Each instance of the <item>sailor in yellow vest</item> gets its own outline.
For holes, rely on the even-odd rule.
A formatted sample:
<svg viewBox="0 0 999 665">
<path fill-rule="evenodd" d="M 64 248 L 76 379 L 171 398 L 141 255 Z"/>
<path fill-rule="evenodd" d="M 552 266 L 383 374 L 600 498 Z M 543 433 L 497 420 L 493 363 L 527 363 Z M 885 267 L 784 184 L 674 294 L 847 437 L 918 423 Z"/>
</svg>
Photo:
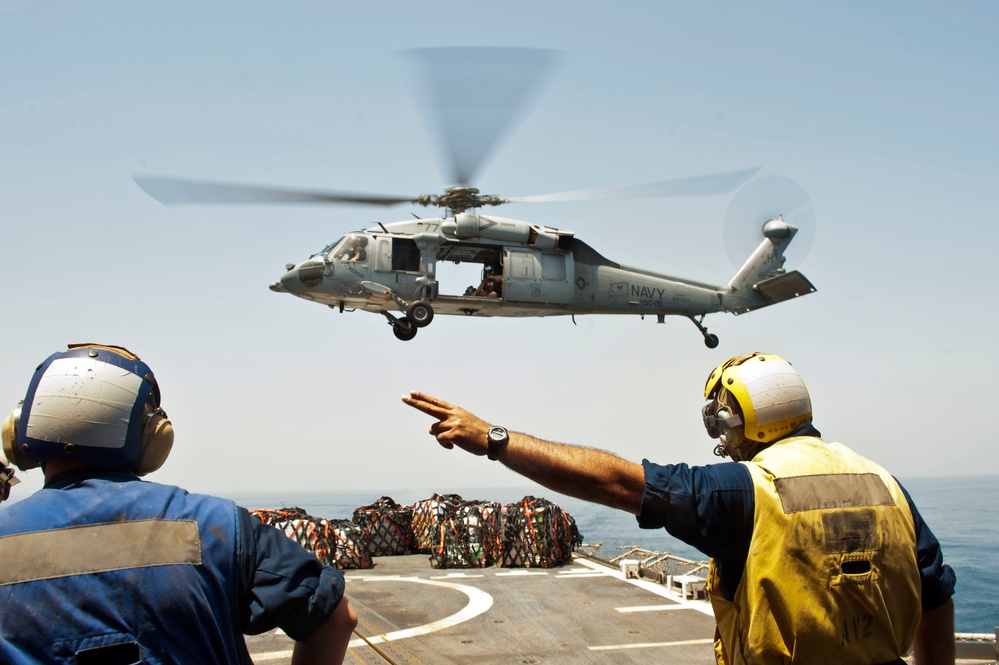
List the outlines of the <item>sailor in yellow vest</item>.
<svg viewBox="0 0 999 665">
<path fill-rule="evenodd" d="M 717 623 L 715 652 L 718 663 L 877 664 L 899 663 L 911 647 L 917 664 L 954 663 L 953 570 L 943 563 L 940 546 L 903 488 L 887 471 L 840 444 L 823 441 L 813 425 L 810 398 L 801 376 L 787 361 L 775 355 L 755 353 L 733 357 L 713 370 L 707 381 L 702 417 L 709 435 L 719 441 L 714 453 L 735 461 L 708 465 L 634 463 L 602 450 L 547 441 L 492 425 L 463 409 L 416 391 L 402 401 L 438 419 L 429 430 L 442 446 L 489 457 L 554 491 L 635 513 L 642 528 L 662 528 L 713 558 L 707 584 Z"/>
</svg>

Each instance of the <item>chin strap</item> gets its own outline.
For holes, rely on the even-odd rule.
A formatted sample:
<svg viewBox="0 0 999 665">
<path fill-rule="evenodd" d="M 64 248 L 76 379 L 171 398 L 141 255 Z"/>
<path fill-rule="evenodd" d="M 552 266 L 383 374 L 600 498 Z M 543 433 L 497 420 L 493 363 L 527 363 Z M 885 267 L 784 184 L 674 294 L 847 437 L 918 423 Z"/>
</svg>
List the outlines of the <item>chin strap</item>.
<svg viewBox="0 0 999 665">
<path fill-rule="evenodd" d="M 719 456 L 717 457 L 725 458 L 729 456 L 729 454 L 726 448 L 723 444 L 717 444 L 713 451 L 714 455 Z"/>
<path fill-rule="evenodd" d="M 11 487 L 21 481 L 17 477 L 16 479 L 14 470 L 0 463 L 0 503 L 7 499 L 8 499 Z"/>
</svg>

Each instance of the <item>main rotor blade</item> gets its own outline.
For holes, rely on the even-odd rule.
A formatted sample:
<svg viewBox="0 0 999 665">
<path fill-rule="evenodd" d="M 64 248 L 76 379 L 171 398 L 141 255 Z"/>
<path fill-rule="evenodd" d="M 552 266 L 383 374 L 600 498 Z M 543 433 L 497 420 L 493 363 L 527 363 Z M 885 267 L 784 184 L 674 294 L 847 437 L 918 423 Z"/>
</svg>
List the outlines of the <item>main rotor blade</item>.
<svg viewBox="0 0 999 665">
<path fill-rule="evenodd" d="M 387 206 L 417 202 L 416 197 L 360 194 L 356 193 L 329 192 L 286 189 L 247 185 L 240 185 L 159 177 L 147 177 L 137 176 L 132 178 L 139 187 L 156 200 L 166 205 L 185 204 L 301 203 L 348 203 Z"/>
<path fill-rule="evenodd" d="M 718 195 L 734 190 L 760 170 L 759 167 L 744 170 L 625 186 L 592 188 L 559 193 L 507 198 L 508 202 L 538 202 L 623 199 Z"/>
<path fill-rule="evenodd" d="M 556 52 L 551 50 L 519 48 L 441 47 L 405 51 L 423 74 L 422 91 L 427 118 L 439 133 L 438 139 L 453 185 L 468 185 L 479 167 L 504 133 L 511 127 L 518 112 L 524 109 L 529 98 L 555 60 Z"/>
</svg>

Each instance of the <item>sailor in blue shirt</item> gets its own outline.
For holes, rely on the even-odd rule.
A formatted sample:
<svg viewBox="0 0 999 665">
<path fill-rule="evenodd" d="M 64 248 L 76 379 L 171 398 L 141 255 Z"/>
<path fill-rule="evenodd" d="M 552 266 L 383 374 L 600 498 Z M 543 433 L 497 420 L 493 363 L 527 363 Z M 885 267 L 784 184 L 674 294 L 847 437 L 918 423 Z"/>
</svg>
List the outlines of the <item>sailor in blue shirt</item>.
<svg viewBox="0 0 999 665">
<path fill-rule="evenodd" d="M 251 663 L 243 635 L 281 628 L 295 640 L 295 663 L 341 663 L 357 619 L 344 593 L 344 577 L 276 529 L 265 525 L 231 501 L 139 479 L 162 466 L 172 446 L 173 427 L 160 407 L 159 390 L 150 368 L 124 347 L 86 344 L 70 346 L 67 352 L 53 354 L 37 369 L 24 401 L 3 423 L 3 449 L 12 464 L 23 470 L 41 465 L 46 475 L 44 488 L 0 512 L 0 663 L 40 662 L 113 665 L 129 663 Z"/>
</svg>

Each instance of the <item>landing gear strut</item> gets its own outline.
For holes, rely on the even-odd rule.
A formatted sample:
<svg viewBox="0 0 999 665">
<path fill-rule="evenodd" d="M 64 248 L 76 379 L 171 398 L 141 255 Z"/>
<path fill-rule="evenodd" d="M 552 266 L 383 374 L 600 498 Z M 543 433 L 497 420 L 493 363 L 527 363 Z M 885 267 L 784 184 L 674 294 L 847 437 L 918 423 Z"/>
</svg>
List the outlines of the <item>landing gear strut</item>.
<svg viewBox="0 0 999 665">
<path fill-rule="evenodd" d="M 716 348 L 719 343 L 719 339 L 716 335 L 709 333 L 707 329 L 703 324 L 704 315 L 702 314 L 700 317 L 695 319 L 693 315 L 689 315 L 688 317 L 700 331 L 704 338 L 704 342 L 707 348 L 712 349 Z"/>
<path fill-rule="evenodd" d="M 360 285 L 365 289 L 375 294 L 390 297 L 403 313 L 404 317 L 397 317 L 388 312 L 382 312 L 388 320 L 389 324 L 393 327 L 393 333 L 399 340 L 408 341 L 415 337 L 418 329 L 429 325 L 434 317 L 434 309 L 427 300 L 420 299 L 411 303 L 402 298 L 391 289 L 375 282 L 363 281 Z"/>
</svg>

